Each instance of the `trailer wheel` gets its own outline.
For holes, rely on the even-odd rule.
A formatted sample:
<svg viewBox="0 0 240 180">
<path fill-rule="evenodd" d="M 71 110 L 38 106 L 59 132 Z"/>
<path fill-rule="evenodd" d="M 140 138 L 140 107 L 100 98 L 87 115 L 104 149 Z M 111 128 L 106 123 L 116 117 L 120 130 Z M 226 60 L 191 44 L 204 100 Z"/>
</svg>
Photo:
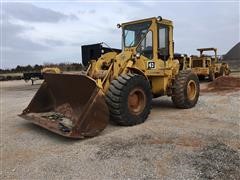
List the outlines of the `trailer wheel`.
<svg viewBox="0 0 240 180">
<path fill-rule="evenodd" d="M 173 84 L 173 89 L 172 100 L 175 106 L 178 108 L 186 109 L 191 108 L 195 106 L 197 102 L 199 97 L 199 93 L 200 89 L 199 82 L 197 75 L 193 73 L 190 71 L 180 71 L 178 75 L 176 77 Z"/>
<path fill-rule="evenodd" d="M 136 74 L 126 74 L 118 77 L 117 79 L 112 81 L 106 96 L 106 101 L 109 107 L 110 115 L 111 120 L 115 122 L 120 125 L 126 126 L 130 126 L 142 123 L 146 120 L 150 112 L 151 108 L 152 95 L 150 85 L 146 78 L 140 75 Z"/>
</svg>

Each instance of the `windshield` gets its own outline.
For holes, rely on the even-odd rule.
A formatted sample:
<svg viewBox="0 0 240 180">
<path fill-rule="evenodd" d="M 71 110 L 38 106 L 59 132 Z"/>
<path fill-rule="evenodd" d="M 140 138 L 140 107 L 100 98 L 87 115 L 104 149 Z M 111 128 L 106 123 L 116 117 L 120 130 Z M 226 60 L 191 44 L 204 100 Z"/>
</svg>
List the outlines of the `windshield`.
<svg viewBox="0 0 240 180">
<path fill-rule="evenodd" d="M 124 47 L 128 48 L 130 47 L 134 47 L 138 45 L 141 40 L 146 34 L 151 24 L 150 20 L 149 22 L 138 23 L 136 24 L 132 24 L 124 26 L 123 33 L 123 37 Z"/>
</svg>

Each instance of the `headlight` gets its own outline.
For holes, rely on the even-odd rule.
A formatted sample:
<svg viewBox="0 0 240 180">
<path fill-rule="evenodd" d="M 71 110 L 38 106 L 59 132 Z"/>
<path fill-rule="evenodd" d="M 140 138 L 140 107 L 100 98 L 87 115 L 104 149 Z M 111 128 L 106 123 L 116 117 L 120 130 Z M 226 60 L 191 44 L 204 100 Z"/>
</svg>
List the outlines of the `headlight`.
<svg viewBox="0 0 240 180">
<path fill-rule="evenodd" d="M 157 19 L 157 21 L 160 21 L 158 22 L 162 21 L 162 17 L 160 16 L 158 16 Z"/>
<path fill-rule="evenodd" d="M 136 58 L 140 58 L 141 54 L 139 52 L 137 53 L 136 54 Z"/>
</svg>

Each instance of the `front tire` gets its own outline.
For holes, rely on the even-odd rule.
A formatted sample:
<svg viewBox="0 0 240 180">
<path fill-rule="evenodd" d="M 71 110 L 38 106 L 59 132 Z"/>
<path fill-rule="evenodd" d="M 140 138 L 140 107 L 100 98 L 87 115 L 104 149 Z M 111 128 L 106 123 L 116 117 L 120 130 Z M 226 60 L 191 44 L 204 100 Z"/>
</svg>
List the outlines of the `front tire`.
<svg viewBox="0 0 240 180">
<path fill-rule="evenodd" d="M 225 71 L 225 67 L 223 65 L 220 69 L 220 76 L 225 76 L 226 75 Z"/>
<path fill-rule="evenodd" d="M 175 106 L 178 108 L 186 109 L 191 108 L 195 106 L 197 102 L 199 97 L 199 93 L 200 89 L 199 82 L 197 75 L 193 73 L 190 71 L 180 71 L 178 75 L 176 77 L 173 84 L 173 89 L 172 100 Z"/>
<path fill-rule="evenodd" d="M 152 94 L 150 85 L 146 78 L 140 75 L 136 74 L 126 74 L 124 75 L 120 75 L 117 79 L 112 81 L 108 91 L 106 95 L 106 101 L 108 105 L 110 113 L 110 118 L 115 122 L 120 125 L 126 126 L 130 126 L 142 123 L 146 120 L 150 112 L 151 108 Z"/>
<path fill-rule="evenodd" d="M 198 79 L 201 80 L 205 80 L 205 76 L 203 75 L 198 75 Z"/>
</svg>

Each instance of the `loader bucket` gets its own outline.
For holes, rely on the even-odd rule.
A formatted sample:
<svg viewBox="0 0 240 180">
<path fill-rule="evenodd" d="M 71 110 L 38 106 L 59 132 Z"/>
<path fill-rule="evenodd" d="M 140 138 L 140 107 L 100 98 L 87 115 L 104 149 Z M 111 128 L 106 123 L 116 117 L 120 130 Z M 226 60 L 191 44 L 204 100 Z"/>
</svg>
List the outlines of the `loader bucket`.
<svg viewBox="0 0 240 180">
<path fill-rule="evenodd" d="M 106 105 L 103 91 L 97 86 L 95 81 L 89 77 L 81 75 L 63 74 L 51 74 L 47 73 L 43 75 L 45 80 L 31 101 L 27 108 L 23 110 L 22 114 L 19 116 L 53 132 L 67 137 L 76 138 L 90 137 L 95 136 L 107 126 L 109 117 L 109 113 L 107 105 Z"/>
</svg>

